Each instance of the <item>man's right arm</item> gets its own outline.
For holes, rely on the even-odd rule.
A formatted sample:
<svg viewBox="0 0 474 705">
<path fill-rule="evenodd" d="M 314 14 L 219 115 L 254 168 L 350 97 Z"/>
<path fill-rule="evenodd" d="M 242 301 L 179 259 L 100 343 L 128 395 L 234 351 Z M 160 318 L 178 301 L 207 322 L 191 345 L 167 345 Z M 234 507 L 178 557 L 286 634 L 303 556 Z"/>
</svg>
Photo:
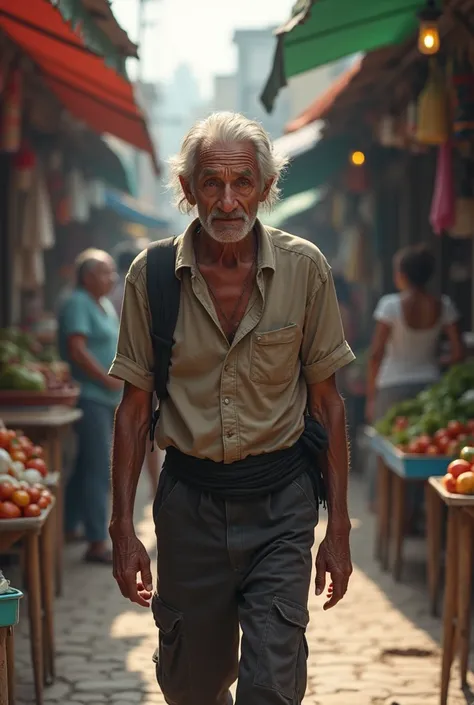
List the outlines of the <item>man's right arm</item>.
<svg viewBox="0 0 474 705">
<path fill-rule="evenodd" d="M 109 374 L 125 382 L 124 394 L 116 413 L 112 459 L 113 504 L 110 531 L 114 552 L 114 575 L 124 596 L 143 606 L 147 606 L 151 597 L 152 581 L 149 558 L 145 548 L 136 535 L 133 523 L 133 514 L 137 485 L 144 459 L 148 429 L 151 419 L 151 399 L 154 385 L 153 376 L 154 359 L 150 333 L 150 317 L 146 292 L 145 254 L 142 254 L 133 264 L 126 281 L 117 353 Z M 137 573 L 141 573 L 141 581 L 137 581 Z"/>
<path fill-rule="evenodd" d="M 126 382 L 123 398 L 116 412 L 112 456 L 112 516 L 110 526 L 110 535 L 113 543 L 114 557 L 114 576 L 123 595 L 132 601 L 146 607 L 150 598 L 153 587 L 150 565 L 150 559 L 145 548 L 136 535 L 133 522 L 133 513 L 138 481 L 144 460 L 146 443 L 150 420 L 151 394 Z M 137 583 L 137 573 L 141 573 L 141 581 Z"/>
</svg>

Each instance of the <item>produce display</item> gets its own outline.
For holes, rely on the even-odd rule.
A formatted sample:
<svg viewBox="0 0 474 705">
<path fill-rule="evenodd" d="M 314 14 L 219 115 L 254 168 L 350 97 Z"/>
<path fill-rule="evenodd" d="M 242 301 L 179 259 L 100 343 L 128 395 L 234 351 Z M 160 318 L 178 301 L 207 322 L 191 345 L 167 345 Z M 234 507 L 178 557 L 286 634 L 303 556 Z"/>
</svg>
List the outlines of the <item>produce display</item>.
<svg viewBox="0 0 474 705">
<path fill-rule="evenodd" d="M 457 457 L 463 448 L 474 446 L 474 362 L 467 362 L 450 369 L 439 382 L 421 393 L 414 399 L 402 402 L 393 406 L 388 413 L 375 427 L 378 433 L 386 438 L 402 452 L 416 455 Z"/>
<path fill-rule="evenodd" d="M 15 328 L 8 329 L 0 329 L 0 390 L 6 390 L 40 392 L 56 390 L 60 390 L 71 386 L 69 366 L 61 361 L 54 347 L 41 345 L 34 337 Z"/>
<path fill-rule="evenodd" d="M 453 494 L 470 495 L 474 495 L 474 447 L 470 446 L 466 446 L 461 451 L 458 458 L 450 463 L 448 467 L 448 472 L 442 479 L 442 484 L 447 491 Z"/>
<path fill-rule="evenodd" d="M 52 496 L 44 483 L 48 471 L 44 456 L 43 447 L 34 445 L 22 432 L 17 432 L 0 426 L 0 519 L 36 518 L 52 503 Z"/>
</svg>

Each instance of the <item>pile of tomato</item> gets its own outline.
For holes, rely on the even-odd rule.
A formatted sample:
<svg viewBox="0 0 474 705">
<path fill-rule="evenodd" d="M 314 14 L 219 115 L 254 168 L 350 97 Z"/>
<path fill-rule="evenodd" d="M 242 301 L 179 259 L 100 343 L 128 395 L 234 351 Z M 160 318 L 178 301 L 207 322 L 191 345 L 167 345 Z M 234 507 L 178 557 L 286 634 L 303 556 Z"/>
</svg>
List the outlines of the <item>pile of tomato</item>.
<svg viewBox="0 0 474 705">
<path fill-rule="evenodd" d="M 442 456 L 457 457 L 461 449 L 467 446 L 474 445 L 474 420 L 471 420 L 464 424 L 459 421 L 454 420 L 449 422 L 446 428 L 440 429 L 432 436 L 425 434 L 415 438 L 405 445 L 398 445 L 399 449 L 406 453 L 411 454 L 431 456 Z M 402 428 L 403 419 L 398 420 L 400 430 Z"/>
<path fill-rule="evenodd" d="M 36 518 L 40 516 L 42 512 L 48 508 L 52 502 L 52 494 L 42 481 L 49 474 L 44 457 L 44 451 L 42 447 L 34 444 L 27 436 L 20 431 L 14 431 L 1 426 L 0 431 L 0 519 Z"/>
</svg>

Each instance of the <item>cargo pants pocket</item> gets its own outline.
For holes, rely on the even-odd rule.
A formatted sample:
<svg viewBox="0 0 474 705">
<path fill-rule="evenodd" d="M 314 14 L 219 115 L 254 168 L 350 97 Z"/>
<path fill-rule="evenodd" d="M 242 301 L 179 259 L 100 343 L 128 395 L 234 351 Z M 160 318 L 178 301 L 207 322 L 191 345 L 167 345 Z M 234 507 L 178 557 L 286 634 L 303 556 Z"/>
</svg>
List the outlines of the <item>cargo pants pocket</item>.
<svg viewBox="0 0 474 705">
<path fill-rule="evenodd" d="M 309 621 L 309 615 L 308 610 L 296 604 L 274 597 L 268 616 L 264 636 L 262 640 L 255 679 L 256 686 L 272 689 L 287 697 L 291 703 L 300 703 L 306 687 L 306 675 L 307 647 L 305 637 L 305 631 Z"/>
<path fill-rule="evenodd" d="M 189 665 L 183 629 L 183 614 L 168 606 L 155 594 L 152 600 L 152 610 L 156 625 L 159 630 L 159 645 L 152 656 L 156 666 L 156 675 L 158 683 L 168 704 L 177 705 L 185 701 L 189 691 Z"/>
</svg>

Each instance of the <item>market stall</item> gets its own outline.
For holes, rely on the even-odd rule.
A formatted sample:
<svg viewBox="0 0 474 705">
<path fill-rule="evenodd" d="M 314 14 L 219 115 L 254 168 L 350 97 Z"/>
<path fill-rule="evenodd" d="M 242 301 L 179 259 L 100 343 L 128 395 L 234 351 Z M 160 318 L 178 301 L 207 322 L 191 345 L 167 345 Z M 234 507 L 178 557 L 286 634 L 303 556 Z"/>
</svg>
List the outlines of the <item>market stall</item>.
<svg viewBox="0 0 474 705">
<path fill-rule="evenodd" d="M 371 449 L 378 457 L 376 510 L 377 514 L 376 553 L 384 568 L 392 567 L 393 575 L 396 580 L 400 580 L 403 564 L 403 548 L 406 531 L 406 502 L 407 486 L 411 483 L 425 483 L 432 476 L 445 476 L 451 464 L 465 448 L 474 445 L 474 402 L 472 392 L 474 388 L 474 363 L 470 362 L 451 368 L 439 382 L 413 399 L 395 405 L 381 421 L 369 433 Z M 463 485 L 461 481 L 457 490 L 465 494 L 474 493 L 474 483 Z M 391 562 L 390 551 L 392 544 L 394 553 Z M 434 517 L 430 513 L 428 521 Z"/>
<path fill-rule="evenodd" d="M 24 587 L 28 597 L 31 650 L 35 684 L 36 704 L 41 705 L 43 701 L 43 685 L 54 681 L 54 622 L 53 615 L 56 532 L 55 499 L 51 491 L 55 481 L 55 477 L 49 477 L 45 462 L 43 448 L 34 444 L 23 432 L 0 426 L 0 556 L 13 550 L 23 553 L 27 567 Z"/>
</svg>

